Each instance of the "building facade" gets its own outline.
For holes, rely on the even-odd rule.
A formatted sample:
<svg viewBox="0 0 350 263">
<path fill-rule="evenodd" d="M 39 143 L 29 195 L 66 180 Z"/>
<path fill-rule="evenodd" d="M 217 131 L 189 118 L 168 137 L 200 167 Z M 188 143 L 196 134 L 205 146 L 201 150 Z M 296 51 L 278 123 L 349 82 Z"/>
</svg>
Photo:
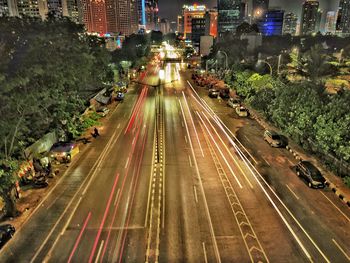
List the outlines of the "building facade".
<svg viewBox="0 0 350 263">
<path fill-rule="evenodd" d="M 341 35 L 345 35 L 346 36 L 350 34 L 350 0 L 340 0 L 338 11 L 338 14 L 336 24 L 336 32 Z"/>
<path fill-rule="evenodd" d="M 266 12 L 261 19 L 259 19 L 257 23 L 259 30 L 262 35 L 267 36 L 282 35 L 283 29 L 284 14 L 284 10 L 275 9 L 271 9 Z"/>
<path fill-rule="evenodd" d="M 235 33 L 237 27 L 243 22 L 242 5 L 242 1 L 240 0 L 218 0 L 217 4 L 218 12 L 218 22 L 217 26 L 218 28 L 218 36 L 220 37 L 226 32 L 231 32 Z"/>
<path fill-rule="evenodd" d="M 217 36 L 217 26 L 218 14 L 217 10 L 213 9 L 212 10 L 208 10 L 205 14 L 205 35 L 208 36 L 213 36 L 215 39 Z"/>
<path fill-rule="evenodd" d="M 195 48 L 199 49 L 201 36 L 203 36 L 205 35 L 206 27 L 206 20 L 203 16 L 203 18 L 193 18 L 192 20 L 191 27 L 192 25 L 191 36 L 192 43 Z"/>
<path fill-rule="evenodd" d="M 151 30 L 159 30 L 159 21 L 158 11 L 159 13 L 158 4 L 158 0 L 145 0 L 145 13 L 146 25 L 146 29 Z"/>
<path fill-rule="evenodd" d="M 295 36 L 297 33 L 297 29 L 298 19 L 297 15 L 291 12 L 284 14 L 283 29 L 283 34 L 289 34 L 293 36 Z"/>
<path fill-rule="evenodd" d="M 326 16 L 325 29 L 325 33 L 328 34 L 335 34 L 336 25 L 337 13 L 334 11 L 331 11 L 327 12 Z"/>
<path fill-rule="evenodd" d="M 317 32 L 319 28 L 320 19 L 319 6 L 319 2 L 315 0 L 308 0 L 303 3 L 302 12 L 300 34 L 303 35 L 309 35 Z"/>
<path fill-rule="evenodd" d="M 264 14 L 268 11 L 269 5 L 269 0 L 253 0 L 252 5 L 252 15 L 255 19 L 259 19 L 263 17 Z"/>
<path fill-rule="evenodd" d="M 195 19 L 199 18 L 203 19 L 205 15 L 206 11 L 206 6 L 204 5 L 195 5 L 187 6 L 189 5 L 184 5 L 183 8 L 183 29 L 184 37 L 189 39 L 193 38 L 191 37 L 192 31 L 192 20 Z"/>
<path fill-rule="evenodd" d="M 177 31 L 182 34 L 184 33 L 184 17 L 181 15 L 180 14 L 177 18 Z"/>
<path fill-rule="evenodd" d="M 138 31 L 138 19 L 137 0 L 117 0 L 119 1 L 111 0 L 81 0 L 81 5 L 83 20 L 88 32 L 93 33 L 105 34 L 110 33 L 120 34 L 125 35 L 129 35 Z"/>
</svg>

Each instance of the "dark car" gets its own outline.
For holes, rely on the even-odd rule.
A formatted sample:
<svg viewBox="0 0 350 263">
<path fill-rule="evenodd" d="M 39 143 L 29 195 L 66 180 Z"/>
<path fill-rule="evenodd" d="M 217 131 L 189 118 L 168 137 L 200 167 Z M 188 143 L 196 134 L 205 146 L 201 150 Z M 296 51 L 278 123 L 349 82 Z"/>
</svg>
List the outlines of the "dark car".
<svg viewBox="0 0 350 263">
<path fill-rule="evenodd" d="M 210 89 L 208 95 L 210 96 L 208 97 L 214 98 L 218 98 L 219 94 L 220 94 L 219 90 L 215 89 Z"/>
<path fill-rule="evenodd" d="M 0 225 L 0 248 L 2 248 L 7 242 L 9 240 L 12 238 L 15 232 L 15 227 L 10 224 Z"/>
<path fill-rule="evenodd" d="M 324 188 L 326 180 L 325 179 L 320 172 L 311 162 L 307 161 L 300 161 L 296 166 L 296 174 L 303 179 L 304 179 L 310 188 Z"/>
</svg>

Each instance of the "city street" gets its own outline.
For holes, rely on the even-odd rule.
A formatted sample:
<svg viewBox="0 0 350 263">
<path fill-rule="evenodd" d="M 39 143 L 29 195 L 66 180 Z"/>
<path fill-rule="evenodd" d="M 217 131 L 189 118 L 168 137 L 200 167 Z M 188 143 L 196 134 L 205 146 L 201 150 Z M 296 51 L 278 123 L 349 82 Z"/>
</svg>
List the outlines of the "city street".
<svg viewBox="0 0 350 263">
<path fill-rule="evenodd" d="M 101 135 L 80 153 L 38 209 L 0 252 L 0 262 L 332 262 L 350 262 L 350 211 L 329 189 L 317 190 L 311 189 L 292 171 L 296 162 L 292 155 L 284 149 L 271 148 L 263 139 L 263 130 L 254 120 L 238 118 L 232 108 L 227 107 L 225 102 L 208 98 L 206 89 L 193 86 L 185 63 L 165 63 L 163 76 L 159 79 L 159 64 L 151 64 L 127 93 L 125 100 L 110 112 L 107 123 L 101 130 Z"/>
</svg>

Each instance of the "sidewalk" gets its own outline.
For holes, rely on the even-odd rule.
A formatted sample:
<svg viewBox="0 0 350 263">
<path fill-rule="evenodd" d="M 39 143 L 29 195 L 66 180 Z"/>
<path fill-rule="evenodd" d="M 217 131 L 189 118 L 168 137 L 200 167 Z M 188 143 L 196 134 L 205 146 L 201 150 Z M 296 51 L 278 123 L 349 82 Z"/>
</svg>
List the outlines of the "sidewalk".
<svg viewBox="0 0 350 263">
<path fill-rule="evenodd" d="M 302 160 L 311 160 L 319 169 L 325 178 L 327 186 L 345 203 L 350 207 L 350 188 L 346 186 L 341 178 L 326 168 L 324 164 L 318 159 L 314 157 L 309 154 L 301 147 L 295 143 L 291 140 L 289 140 L 288 145 L 286 149 L 293 154 L 294 157 L 297 161 Z M 279 130 L 271 124 L 267 123 L 261 115 L 257 112 L 255 110 L 249 109 L 252 118 L 256 120 L 264 129 L 270 129 L 275 130 Z"/>
</svg>

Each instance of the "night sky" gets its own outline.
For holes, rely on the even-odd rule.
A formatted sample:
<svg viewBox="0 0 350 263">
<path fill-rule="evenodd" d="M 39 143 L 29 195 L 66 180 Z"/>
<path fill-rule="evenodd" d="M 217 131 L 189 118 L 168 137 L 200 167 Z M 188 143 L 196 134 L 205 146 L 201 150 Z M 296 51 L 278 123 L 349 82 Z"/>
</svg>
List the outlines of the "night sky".
<svg viewBox="0 0 350 263">
<path fill-rule="evenodd" d="M 160 18 L 166 18 L 177 21 L 176 20 L 177 15 L 181 13 L 181 8 L 183 4 L 191 4 L 195 3 L 200 4 L 204 4 L 208 7 L 215 7 L 218 0 L 199 0 L 195 1 L 185 0 L 159 0 Z M 301 10 L 302 4 L 305 0 L 270 0 L 270 7 L 277 7 L 275 6 L 281 7 L 287 12 L 293 12 L 297 14 L 300 19 L 301 14 Z M 339 4 L 339 0 L 319 0 L 321 9 L 323 10 L 325 15 L 327 11 L 336 11 Z"/>
</svg>

